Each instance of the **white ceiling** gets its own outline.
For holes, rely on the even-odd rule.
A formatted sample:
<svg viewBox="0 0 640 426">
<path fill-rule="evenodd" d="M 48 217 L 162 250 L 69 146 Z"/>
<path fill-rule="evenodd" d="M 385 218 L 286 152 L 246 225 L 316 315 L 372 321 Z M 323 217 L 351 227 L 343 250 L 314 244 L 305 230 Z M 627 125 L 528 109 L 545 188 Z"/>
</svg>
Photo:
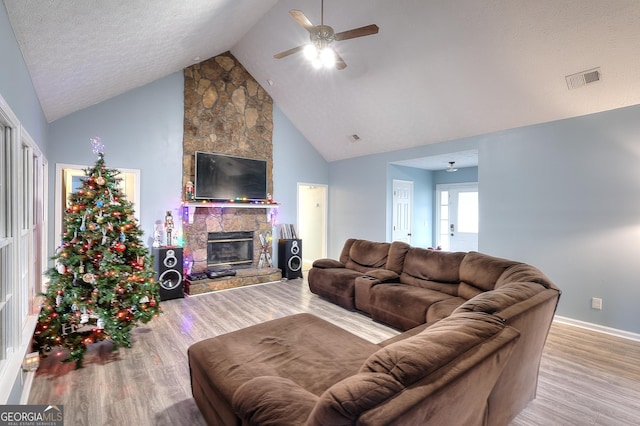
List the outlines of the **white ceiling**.
<svg viewBox="0 0 640 426">
<path fill-rule="evenodd" d="M 334 43 L 348 67 L 341 71 L 315 71 L 299 53 L 277 61 L 272 55 L 308 41 L 308 33 L 287 13 L 291 9 L 301 9 L 314 25 L 320 23 L 320 0 L 10 0 L 3 0 L 47 119 L 51 121 L 180 70 L 191 64 L 230 50 L 271 95 L 278 106 L 327 161 L 429 144 L 608 110 L 640 103 L 640 0 L 395 0 L 325 0 L 324 21 L 338 32 L 373 23 L 380 27 L 380 34 Z M 602 79 L 596 83 L 569 91 L 564 76 L 600 66 Z M 356 143 L 349 137 L 355 133 L 361 138 Z"/>
</svg>

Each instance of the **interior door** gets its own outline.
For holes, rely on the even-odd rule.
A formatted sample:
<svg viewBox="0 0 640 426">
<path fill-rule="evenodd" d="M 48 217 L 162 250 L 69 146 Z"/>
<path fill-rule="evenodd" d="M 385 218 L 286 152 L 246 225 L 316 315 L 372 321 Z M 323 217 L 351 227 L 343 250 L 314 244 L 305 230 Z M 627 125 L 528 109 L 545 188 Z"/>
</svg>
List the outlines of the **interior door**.
<svg viewBox="0 0 640 426">
<path fill-rule="evenodd" d="M 393 180 L 392 221 L 392 241 L 402 241 L 411 244 L 412 230 L 412 210 L 413 188 L 413 181 Z"/>
<path fill-rule="evenodd" d="M 328 186 L 321 184 L 310 184 L 298 183 L 298 226 L 299 238 L 303 240 L 302 261 L 302 267 L 303 271 L 309 270 L 314 260 L 327 257 L 327 244 Z"/>
<path fill-rule="evenodd" d="M 466 183 L 464 184 L 457 184 L 437 185 L 438 215 L 438 244 L 443 250 L 458 251 L 478 251 L 478 218 L 478 188 L 477 183 Z"/>
</svg>

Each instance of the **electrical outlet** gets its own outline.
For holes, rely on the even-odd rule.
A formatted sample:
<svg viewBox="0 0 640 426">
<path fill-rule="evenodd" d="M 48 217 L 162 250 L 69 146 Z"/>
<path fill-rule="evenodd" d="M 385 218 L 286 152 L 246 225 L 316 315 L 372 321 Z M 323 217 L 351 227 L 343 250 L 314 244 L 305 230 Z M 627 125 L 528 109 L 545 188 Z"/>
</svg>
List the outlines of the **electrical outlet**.
<svg viewBox="0 0 640 426">
<path fill-rule="evenodd" d="M 592 309 L 601 310 L 602 310 L 602 299 L 600 298 L 592 297 L 591 301 L 591 305 Z"/>
</svg>

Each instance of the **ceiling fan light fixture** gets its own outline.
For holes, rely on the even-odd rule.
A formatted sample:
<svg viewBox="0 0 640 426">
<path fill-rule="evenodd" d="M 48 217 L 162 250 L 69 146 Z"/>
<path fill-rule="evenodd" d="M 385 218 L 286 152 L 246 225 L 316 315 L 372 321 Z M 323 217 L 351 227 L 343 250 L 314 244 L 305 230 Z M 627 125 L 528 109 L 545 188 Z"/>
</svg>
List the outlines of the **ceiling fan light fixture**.
<svg viewBox="0 0 640 426">
<path fill-rule="evenodd" d="M 319 56 L 315 56 L 317 57 L 310 61 L 314 69 L 319 69 L 323 67 L 323 64 Z"/>
<path fill-rule="evenodd" d="M 448 168 L 445 170 L 448 172 L 456 172 L 458 169 L 454 167 L 455 162 L 450 160 Z"/>
<path fill-rule="evenodd" d="M 335 55 L 334 51 L 330 48 L 329 47 L 325 47 L 325 48 L 321 50 L 319 57 L 324 67 L 328 68 L 332 68 L 334 67 L 336 62 Z"/>
<path fill-rule="evenodd" d="M 318 54 L 318 51 L 316 47 L 313 43 L 310 43 L 305 46 L 303 50 L 304 55 L 308 60 L 312 61 L 317 58 Z"/>
</svg>

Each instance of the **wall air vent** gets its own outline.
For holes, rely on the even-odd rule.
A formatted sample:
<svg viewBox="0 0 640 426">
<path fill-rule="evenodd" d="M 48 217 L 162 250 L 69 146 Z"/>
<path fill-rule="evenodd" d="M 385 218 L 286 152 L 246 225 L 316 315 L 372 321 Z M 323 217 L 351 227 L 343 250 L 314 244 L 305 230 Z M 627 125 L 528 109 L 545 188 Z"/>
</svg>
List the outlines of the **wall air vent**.
<svg viewBox="0 0 640 426">
<path fill-rule="evenodd" d="M 567 84 L 569 90 L 573 89 L 597 82 L 601 80 L 601 75 L 600 68 L 595 68 L 585 71 L 584 71 L 571 75 L 565 77 Z"/>
</svg>

